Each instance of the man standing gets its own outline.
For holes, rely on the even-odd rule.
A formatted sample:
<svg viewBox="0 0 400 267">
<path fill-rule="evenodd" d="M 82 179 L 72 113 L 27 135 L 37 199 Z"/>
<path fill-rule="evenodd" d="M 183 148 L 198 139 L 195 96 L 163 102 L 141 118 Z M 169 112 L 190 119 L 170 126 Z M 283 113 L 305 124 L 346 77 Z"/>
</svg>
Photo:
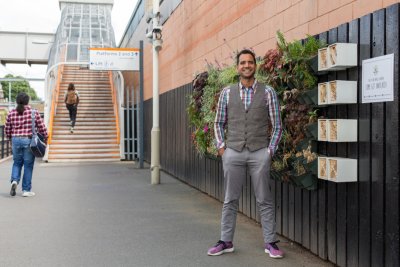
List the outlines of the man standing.
<svg viewBox="0 0 400 267">
<path fill-rule="evenodd" d="M 251 177 L 255 195 L 260 214 L 265 246 L 265 251 L 271 258 L 283 258 L 283 252 L 278 248 L 275 233 L 275 211 L 274 204 L 269 183 L 271 159 L 277 148 L 282 133 L 279 102 L 276 93 L 273 88 L 257 82 L 255 78 L 256 64 L 255 54 L 250 50 L 244 49 L 237 54 L 237 70 L 240 77 L 240 82 L 222 89 L 219 99 L 215 121 L 215 133 L 218 151 L 223 160 L 225 197 L 222 210 L 221 227 L 221 237 L 217 244 L 208 250 L 208 254 L 212 256 L 234 251 L 233 241 L 238 207 L 243 184 L 246 178 L 246 170 L 248 169 Z M 272 136 L 268 137 L 268 120 L 272 125 Z M 225 142 L 225 130 L 227 135 Z"/>
</svg>

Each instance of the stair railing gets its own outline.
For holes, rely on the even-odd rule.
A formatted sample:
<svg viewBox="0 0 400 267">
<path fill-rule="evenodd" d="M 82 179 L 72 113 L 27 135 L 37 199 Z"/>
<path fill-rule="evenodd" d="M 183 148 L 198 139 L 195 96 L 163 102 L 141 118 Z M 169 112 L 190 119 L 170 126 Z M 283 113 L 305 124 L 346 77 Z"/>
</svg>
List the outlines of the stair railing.
<svg viewBox="0 0 400 267">
<path fill-rule="evenodd" d="M 119 143 L 120 141 L 120 137 L 119 116 L 118 103 L 117 99 L 118 93 L 115 88 L 113 76 L 111 71 L 109 71 L 109 79 L 111 86 L 112 96 L 112 100 L 114 109 L 114 113 L 116 118 L 117 138 L 117 142 Z"/>
<path fill-rule="evenodd" d="M 54 121 L 54 117 L 56 114 L 57 107 L 58 103 L 60 87 L 61 84 L 64 65 L 59 65 L 58 70 L 57 81 L 55 85 L 55 89 L 52 93 L 51 107 L 50 110 L 48 128 L 48 143 L 50 146 L 52 139 L 53 127 Z"/>
<path fill-rule="evenodd" d="M 48 144 L 50 144 L 52 139 L 54 116 L 56 115 L 58 98 L 61 84 L 62 80 L 62 76 L 65 65 L 88 65 L 88 62 L 60 62 L 55 64 L 47 71 L 45 80 L 46 96 L 45 120 L 47 128 L 48 126 L 48 131 L 49 135 Z M 53 73 L 55 72 L 57 73 L 56 77 L 49 74 Z M 52 82 L 56 79 L 56 83 Z"/>
<path fill-rule="evenodd" d="M 124 159 L 124 152 L 125 148 L 124 139 L 124 115 L 122 105 L 123 101 L 124 89 L 124 80 L 121 71 L 109 71 L 109 78 L 111 86 L 112 94 L 112 98 L 115 116 L 116 116 L 117 139 L 120 146 L 120 157 Z"/>
</svg>

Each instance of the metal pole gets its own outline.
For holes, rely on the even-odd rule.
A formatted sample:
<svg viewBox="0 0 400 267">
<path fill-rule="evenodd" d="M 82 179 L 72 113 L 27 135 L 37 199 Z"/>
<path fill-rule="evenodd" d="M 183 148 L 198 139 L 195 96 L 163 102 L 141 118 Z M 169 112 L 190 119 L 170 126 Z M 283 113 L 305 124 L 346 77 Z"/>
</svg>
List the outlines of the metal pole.
<svg viewBox="0 0 400 267">
<path fill-rule="evenodd" d="M 8 100 L 9 100 L 8 103 L 9 101 L 8 105 L 9 111 L 11 110 L 11 83 L 9 80 L 9 91 Z"/>
<path fill-rule="evenodd" d="M 140 95 L 139 89 L 140 91 L 139 86 L 134 92 L 136 91 L 136 94 L 134 106 L 134 117 L 135 115 L 134 126 L 135 124 L 133 135 L 135 136 L 134 143 L 134 147 L 135 151 L 133 159 L 135 161 L 139 159 L 139 93 Z"/>
<path fill-rule="evenodd" d="M 135 88 L 136 87 L 132 86 L 132 112 L 131 117 L 132 125 L 131 129 L 132 141 L 132 156 L 131 158 L 134 162 L 135 158 L 135 154 L 137 157 L 137 145 L 136 147 L 137 140 L 137 136 L 135 139 L 135 134 L 137 131 L 137 106 L 135 105 L 135 101 L 137 101 L 138 97 L 135 93 Z"/>
<path fill-rule="evenodd" d="M 153 12 L 154 16 L 152 20 L 153 20 L 153 126 L 151 134 L 151 184 L 160 184 L 160 138 L 159 115 L 159 59 L 158 54 L 161 47 L 161 28 L 159 24 L 159 19 L 160 15 L 159 8 L 159 0 L 153 0 Z"/>
<path fill-rule="evenodd" d="M 129 95 L 131 90 L 130 87 L 127 87 L 126 94 L 126 112 L 127 130 L 127 155 L 126 159 L 129 160 L 130 160 L 131 150 L 130 151 L 131 143 L 130 124 L 130 108 L 129 103 L 130 105 L 130 99 Z"/>
<path fill-rule="evenodd" d="M 140 44 L 140 53 L 139 64 L 140 68 L 139 79 L 140 84 L 139 91 L 139 131 L 138 135 L 139 141 L 139 166 L 142 170 L 144 163 L 144 111 L 144 102 L 143 98 L 144 77 L 143 70 L 144 72 L 143 59 L 144 55 L 143 54 L 144 51 L 143 46 L 143 42 L 141 39 Z"/>
</svg>

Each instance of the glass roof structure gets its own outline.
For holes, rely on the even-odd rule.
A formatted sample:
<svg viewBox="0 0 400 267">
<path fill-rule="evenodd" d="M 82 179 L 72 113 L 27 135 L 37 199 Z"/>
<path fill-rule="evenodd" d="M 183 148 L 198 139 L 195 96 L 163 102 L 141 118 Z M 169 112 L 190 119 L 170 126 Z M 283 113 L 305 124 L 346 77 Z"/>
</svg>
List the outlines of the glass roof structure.
<svg viewBox="0 0 400 267">
<path fill-rule="evenodd" d="M 61 5 L 61 19 L 56 34 L 54 44 L 51 51 L 48 64 L 49 68 L 55 64 L 61 62 L 89 62 L 89 47 L 115 47 L 115 40 L 114 31 L 111 24 L 111 18 L 112 4 L 84 3 L 77 3 L 65 1 Z"/>
</svg>

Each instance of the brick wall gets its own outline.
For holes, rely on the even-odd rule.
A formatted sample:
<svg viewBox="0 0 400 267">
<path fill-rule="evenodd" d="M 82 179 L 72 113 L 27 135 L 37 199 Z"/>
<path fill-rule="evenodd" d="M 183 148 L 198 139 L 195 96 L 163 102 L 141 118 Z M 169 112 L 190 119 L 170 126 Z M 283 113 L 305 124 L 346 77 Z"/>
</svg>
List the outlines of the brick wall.
<svg viewBox="0 0 400 267">
<path fill-rule="evenodd" d="M 181 86 L 190 82 L 195 74 L 205 69 L 207 63 L 232 64 L 232 53 L 245 47 L 252 47 L 258 56 L 264 55 L 267 50 L 275 47 L 277 30 L 281 30 L 288 40 L 304 38 L 307 34 L 314 35 L 325 31 L 352 20 L 400 1 L 400 0 L 198 0 L 194 1 L 184 0 L 166 21 L 163 28 L 163 47 L 160 53 L 160 94 Z M 144 95 L 145 99 L 152 98 L 152 49 L 149 43 L 145 47 L 144 67 L 145 89 Z"/>
</svg>

